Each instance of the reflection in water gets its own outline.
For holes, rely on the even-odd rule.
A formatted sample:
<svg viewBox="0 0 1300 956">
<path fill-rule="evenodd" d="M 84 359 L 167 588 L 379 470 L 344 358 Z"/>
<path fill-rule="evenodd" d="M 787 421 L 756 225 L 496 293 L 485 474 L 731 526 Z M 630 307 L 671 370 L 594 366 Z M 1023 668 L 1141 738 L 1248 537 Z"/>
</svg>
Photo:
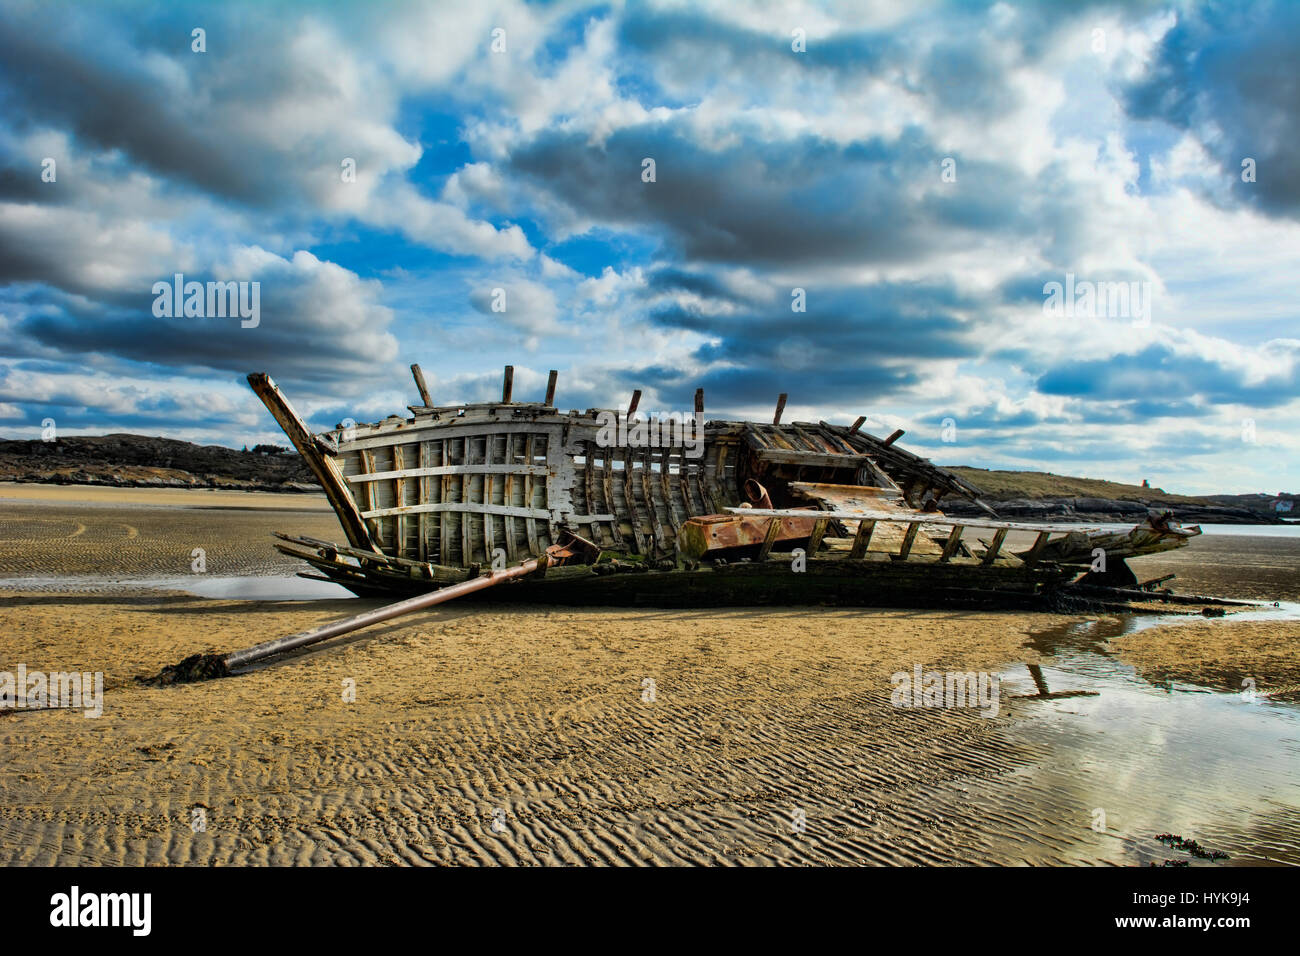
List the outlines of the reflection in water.
<svg viewBox="0 0 1300 956">
<path fill-rule="evenodd" d="M 1001 675 L 1003 695 L 1026 703 L 1020 719 L 1008 731 L 1009 742 L 1036 755 L 1029 774 L 986 795 L 994 803 L 1025 801 L 1019 808 L 1022 817 L 1063 815 L 1066 819 L 1023 820 L 1024 827 L 1038 834 L 1057 830 L 1064 838 L 1043 857 L 1041 847 L 1025 847 L 1022 859 L 1139 864 L 1187 859 L 1194 865 L 1228 865 L 1273 862 L 1300 864 L 1300 711 L 1293 705 L 1235 693 L 1216 692 L 1181 682 L 1153 685 L 1122 661 L 1107 641 L 1141 627 L 1132 620 L 1069 622 L 1035 633 L 1028 644 L 1052 663 L 1013 666 Z M 1171 832 L 1229 854 L 1231 860 L 1212 864 L 1158 843 L 1154 836 Z M 1004 839 L 1020 840 L 1012 827 Z M 1021 848 L 1002 847 L 1014 857 Z"/>
</svg>

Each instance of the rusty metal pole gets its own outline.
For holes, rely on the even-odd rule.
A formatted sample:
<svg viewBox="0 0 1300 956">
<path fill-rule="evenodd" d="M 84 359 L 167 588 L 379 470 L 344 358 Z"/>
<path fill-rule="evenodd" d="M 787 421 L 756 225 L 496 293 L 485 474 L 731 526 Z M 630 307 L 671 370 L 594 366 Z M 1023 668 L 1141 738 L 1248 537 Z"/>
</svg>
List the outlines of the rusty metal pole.
<svg viewBox="0 0 1300 956">
<path fill-rule="evenodd" d="M 259 644 L 244 650 L 233 652 L 224 659 L 227 668 L 233 668 L 318 642 L 418 610 L 429 607 L 536 572 L 551 560 L 549 555 L 538 559 L 531 559 L 511 569 L 472 579 L 299 633 Z"/>
</svg>

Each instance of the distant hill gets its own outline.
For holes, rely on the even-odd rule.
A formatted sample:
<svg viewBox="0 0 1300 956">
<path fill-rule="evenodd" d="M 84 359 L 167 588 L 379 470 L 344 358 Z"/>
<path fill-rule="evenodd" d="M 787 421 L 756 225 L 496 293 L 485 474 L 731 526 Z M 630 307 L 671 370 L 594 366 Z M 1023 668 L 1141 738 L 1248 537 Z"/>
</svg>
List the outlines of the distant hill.
<svg viewBox="0 0 1300 956">
<path fill-rule="evenodd" d="M 200 487 L 270 491 L 316 491 L 320 489 L 302 459 L 292 448 L 265 445 L 245 450 L 130 434 L 75 436 L 52 441 L 0 439 L 0 481 L 129 486 Z M 1278 496 L 1256 495 L 1185 496 L 1123 483 L 1027 471 L 995 471 L 966 467 L 948 469 L 983 491 L 983 499 L 1004 517 L 1054 521 L 1141 521 L 1148 509 L 1171 510 L 1182 522 L 1233 523 L 1274 523 L 1279 520 L 1273 506 Z M 980 513 L 974 505 L 945 497 L 943 509 L 953 515 Z M 1300 517 L 1299 503 L 1292 515 Z M 1298 496 L 1282 495 L 1285 501 Z"/>
<path fill-rule="evenodd" d="M 260 445 L 251 450 L 238 450 L 216 445 L 201 445 L 172 439 L 126 434 L 113 434 L 104 436 L 68 436 L 49 443 L 39 440 L 0 440 L 0 480 L 71 484 L 92 484 L 126 486 L 195 487 L 272 491 L 318 491 L 315 479 L 294 449 Z"/>
<path fill-rule="evenodd" d="M 1278 497 L 1263 494 L 1195 496 L 1172 494 L 1161 489 L 1104 480 L 1073 477 L 1033 471 L 1001 471 L 955 466 L 947 469 L 982 490 L 982 499 L 1004 516 L 1051 520 L 1120 521 L 1139 520 L 1149 510 L 1171 511 L 1183 523 L 1277 523 L 1281 520 L 1273 506 Z M 944 499 L 944 510 L 954 514 L 975 513 L 974 507 Z M 1282 495 L 1283 499 L 1290 500 L 1296 496 Z"/>
</svg>

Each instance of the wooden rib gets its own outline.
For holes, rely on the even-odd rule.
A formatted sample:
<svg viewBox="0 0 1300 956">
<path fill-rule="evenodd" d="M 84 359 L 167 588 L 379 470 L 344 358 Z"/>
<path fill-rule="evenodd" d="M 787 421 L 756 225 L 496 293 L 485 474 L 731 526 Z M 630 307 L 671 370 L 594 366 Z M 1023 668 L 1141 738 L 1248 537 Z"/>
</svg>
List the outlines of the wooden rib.
<svg viewBox="0 0 1300 956">
<path fill-rule="evenodd" d="M 336 514 L 350 543 L 355 547 L 379 551 L 367 525 L 360 516 L 358 502 L 344 482 L 340 463 L 333 454 L 325 454 L 304 422 L 272 379 L 264 373 L 251 373 L 247 379 L 251 387 L 273 416 L 316 477 Z"/>
<path fill-rule="evenodd" d="M 417 364 L 412 364 L 410 367 L 412 373 L 421 399 L 425 407 L 432 407 L 432 402 L 421 367 Z"/>
<path fill-rule="evenodd" d="M 623 449 L 625 503 L 629 514 L 635 546 L 639 554 L 646 554 L 648 550 L 645 545 L 644 539 L 640 525 L 640 520 L 633 490 L 633 479 L 632 456 L 631 449 Z"/>
<path fill-rule="evenodd" d="M 819 550 L 829 524 L 829 519 L 818 519 L 815 523 L 809 541 L 807 552 L 810 556 Z"/>
<path fill-rule="evenodd" d="M 670 473 L 673 450 L 671 447 L 664 447 L 661 451 L 660 485 L 667 514 L 668 521 L 673 533 L 674 542 L 680 527 L 673 504 L 673 497 L 671 491 Z"/>
<path fill-rule="evenodd" d="M 857 529 L 849 555 L 850 559 L 860 559 L 866 554 L 876 522 L 872 520 L 867 521 L 860 521 Z"/>
<path fill-rule="evenodd" d="M 451 565 L 450 550 L 450 514 L 439 514 L 439 563 L 446 565 Z M 439 483 L 439 492 L 438 503 L 442 504 L 448 501 L 451 480 L 451 476 L 448 472 L 442 476 Z M 451 438 L 445 437 L 440 442 L 440 458 L 443 466 L 449 465 Z"/>
<path fill-rule="evenodd" d="M 592 442 L 582 442 L 584 463 L 583 474 L 583 486 L 585 498 L 585 509 L 588 514 L 595 513 L 596 509 L 594 502 L 594 481 L 592 457 L 591 452 Z M 600 544 L 599 539 L 595 543 Z"/>
<path fill-rule="evenodd" d="M 633 415 L 637 410 L 642 393 L 640 389 L 636 389 L 633 393 L 626 414 L 626 418 L 630 425 L 631 419 Z"/>
<path fill-rule="evenodd" d="M 428 518 L 427 514 L 422 512 L 417 516 L 417 555 L 419 560 L 423 561 L 427 560 L 427 528 Z M 417 503 L 427 503 L 429 498 L 429 479 L 421 476 L 417 481 Z M 428 466 L 428 441 L 421 441 L 418 446 L 418 461 L 422 469 Z"/>
<path fill-rule="evenodd" d="M 992 564 L 996 558 L 1005 539 L 1008 532 L 1007 528 L 999 528 L 995 533 L 992 541 L 981 561 L 982 566 L 988 566 Z"/>
<path fill-rule="evenodd" d="M 788 397 L 788 393 L 780 393 L 775 410 L 773 422 L 774 425 L 779 425 Z"/>
<path fill-rule="evenodd" d="M 506 366 L 504 374 L 502 401 L 503 404 L 510 404 L 512 399 L 513 379 L 513 375 L 514 371 L 513 366 Z"/>
<path fill-rule="evenodd" d="M 620 549 L 625 548 L 626 544 L 622 534 L 620 525 L 621 519 L 618 514 L 613 493 L 612 467 L 613 463 L 613 450 L 609 448 L 602 448 L 603 459 L 602 480 L 606 508 L 610 513 L 615 515 L 611 528 L 616 545 Z"/>
<path fill-rule="evenodd" d="M 908 526 L 903 538 L 897 558 L 901 560 L 906 560 L 909 555 L 921 526 L 919 523 L 911 523 Z"/>
<path fill-rule="evenodd" d="M 882 443 L 884 447 L 890 446 L 905 434 L 905 430 L 900 428 L 893 431 Z"/>
<path fill-rule="evenodd" d="M 375 470 L 373 453 L 368 450 L 362 450 L 359 454 L 359 460 L 363 471 L 371 472 Z M 367 519 L 372 534 L 376 544 L 382 549 L 383 545 L 382 536 L 382 526 L 380 522 L 372 519 Z M 366 491 L 365 498 L 367 504 L 366 511 L 375 511 L 375 504 L 374 483 L 365 484 Z"/>
<path fill-rule="evenodd" d="M 472 515 L 462 509 L 459 513 L 462 553 L 462 564 L 467 565 L 475 563 L 472 535 Z M 462 505 L 471 505 L 472 484 L 470 474 L 461 475 L 460 501 Z M 472 437 L 468 436 L 462 440 L 462 459 L 463 463 L 469 463 L 472 457 Z"/>
<path fill-rule="evenodd" d="M 528 516 L 525 520 L 526 535 L 531 556 L 536 557 L 542 553 L 537 534 L 536 520 Z M 524 480 L 524 507 L 532 510 L 534 494 L 534 477 L 530 474 L 526 474 Z M 525 457 L 529 466 L 534 463 L 535 434 L 528 433 L 525 443 Z"/>
<path fill-rule="evenodd" d="M 679 487 L 685 506 L 685 513 L 688 518 L 698 513 L 695 505 L 692 500 L 689 485 L 690 461 L 686 456 L 684 446 L 680 451 L 680 465 L 677 478 Z"/>
<path fill-rule="evenodd" d="M 956 554 L 960 547 L 960 542 L 964 528 L 962 525 L 954 525 L 951 530 L 942 552 L 939 558 L 939 562 L 947 562 Z"/>
<path fill-rule="evenodd" d="M 488 564 L 492 562 L 495 543 L 495 530 L 493 526 L 494 516 L 485 509 L 483 516 L 485 559 Z M 493 505 L 492 494 L 494 477 L 491 473 L 487 473 L 484 478 L 483 503 L 488 506 Z M 486 466 L 493 464 L 493 456 L 495 440 L 495 436 L 489 434 L 485 439 L 484 457 Z"/>
<path fill-rule="evenodd" d="M 405 532 L 406 528 L 406 520 L 404 515 L 400 513 L 395 516 L 395 540 L 394 553 L 401 557 L 407 557 Z M 403 496 L 405 488 L 403 478 L 393 478 L 393 490 L 395 506 L 405 507 Z M 403 471 L 404 455 L 401 444 L 395 443 L 392 447 L 392 459 L 395 472 Z"/>
<path fill-rule="evenodd" d="M 1023 560 L 1027 567 L 1032 567 L 1037 563 L 1043 550 L 1047 544 L 1051 534 L 1051 531 L 1040 531 L 1031 549 L 1024 555 Z"/>
<path fill-rule="evenodd" d="M 770 521 L 764 540 L 760 548 L 757 558 L 760 562 L 766 560 L 776 540 L 781 528 L 782 519 L 778 517 L 773 517 Z"/>
<path fill-rule="evenodd" d="M 866 416 L 859 416 L 850 428 L 848 433 L 852 434 L 857 433 L 866 420 Z"/>
<path fill-rule="evenodd" d="M 556 388 L 558 374 L 557 370 L 550 370 L 544 404 L 548 406 L 553 406 Z"/>
<path fill-rule="evenodd" d="M 517 537 L 518 531 L 517 516 L 507 515 L 502 518 L 506 537 L 507 560 L 513 565 L 518 559 L 518 546 Z M 504 480 L 502 496 L 504 505 L 514 506 L 514 489 L 515 473 L 507 470 Z M 504 459 L 509 466 L 517 466 L 515 459 L 515 450 L 516 434 L 507 432 L 505 437 Z M 552 385 L 556 372 L 552 371 Z"/>
<path fill-rule="evenodd" d="M 653 496 L 651 477 L 651 464 L 652 452 L 648 445 L 642 451 L 641 487 L 644 503 L 648 511 L 650 520 L 652 537 L 655 551 L 662 549 L 667 550 L 670 543 L 666 537 L 664 531 Z"/>
</svg>

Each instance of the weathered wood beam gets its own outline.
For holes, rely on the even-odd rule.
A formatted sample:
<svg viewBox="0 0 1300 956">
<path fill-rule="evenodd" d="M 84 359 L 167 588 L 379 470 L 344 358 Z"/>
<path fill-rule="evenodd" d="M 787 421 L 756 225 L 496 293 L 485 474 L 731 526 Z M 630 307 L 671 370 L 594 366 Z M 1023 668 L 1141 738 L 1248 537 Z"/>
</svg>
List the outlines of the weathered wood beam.
<svg viewBox="0 0 1300 956">
<path fill-rule="evenodd" d="M 905 434 L 905 430 L 900 428 L 892 432 L 883 442 L 883 446 L 888 447 L 892 445 Z"/>
<path fill-rule="evenodd" d="M 513 366 L 506 366 L 504 372 L 502 403 L 507 404 L 511 403 L 512 399 L 513 380 L 514 370 Z"/>
<path fill-rule="evenodd" d="M 779 425 L 784 410 L 787 402 L 788 396 L 787 392 L 779 394 L 773 421 L 773 425 Z"/>
<path fill-rule="evenodd" d="M 432 406 L 432 402 L 422 369 L 418 364 L 412 364 L 410 368 L 423 405 L 427 408 Z"/>
<path fill-rule="evenodd" d="M 1033 546 L 1023 555 L 1022 559 L 1025 563 L 1027 567 L 1032 567 L 1037 563 L 1050 537 L 1051 532 L 1047 531 L 1040 531 Z"/>
<path fill-rule="evenodd" d="M 815 522 L 809 541 L 807 551 L 807 555 L 811 556 L 820 549 L 824 537 L 829 524 L 828 519 L 820 519 Z"/>
<path fill-rule="evenodd" d="M 356 504 L 343 479 L 342 471 L 335 460 L 321 452 L 304 422 L 271 378 L 263 373 L 252 373 L 246 377 L 252 389 L 263 402 L 304 460 L 322 487 L 349 541 L 353 546 L 371 551 L 378 551 Z"/>
<path fill-rule="evenodd" d="M 775 516 L 801 518 L 819 518 L 826 517 L 841 520 L 856 520 L 865 519 L 899 523 L 915 522 L 945 526 L 961 525 L 977 528 L 1017 530 L 1039 532 L 1043 531 L 1058 532 L 1065 530 L 1057 526 L 966 517 L 956 518 L 935 513 L 899 512 L 880 510 L 845 510 L 823 511 L 808 509 L 742 509 L 735 507 L 727 507 L 724 512 L 742 514 L 748 517 L 768 517 Z M 1094 527 L 1068 529 L 1080 531 L 1096 531 L 1100 529 Z"/>
<path fill-rule="evenodd" d="M 866 416 L 859 416 L 849 429 L 849 433 L 853 434 L 857 433 L 866 421 Z"/>
<path fill-rule="evenodd" d="M 919 523 L 910 523 L 906 531 L 897 556 L 899 560 L 906 560 L 909 555 L 921 526 Z"/>
<path fill-rule="evenodd" d="M 953 526 L 951 530 L 942 552 L 938 560 L 942 563 L 948 561 L 956 554 L 960 547 L 960 542 L 964 529 L 963 525 L 958 524 Z"/>
<path fill-rule="evenodd" d="M 642 394 L 641 389 L 636 389 L 633 393 L 626 413 L 626 417 L 630 424 L 631 417 L 636 413 Z"/>
<path fill-rule="evenodd" d="M 553 406 L 557 382 L 558 370 L 549 370 L 548 383 L 545 397 L 544 404 L 548 406 Z"/>
<path fill-rule="evenodd" d="M 757 558 L 760 562 L 766 560 L 771 551 L 781 529 L 782 519 L 778 518 L 772 518 L 769 523 L 764 540 L 760 548 Z"/>
<path fill-rule="evenodd" d="M 864 520 L 859 523 L 849 555 L 850 559 L 860 559 L 866 554 L 876 522 L 872 520 Z"/>
<path fill-rule="evenodd" d="M 1008 528 L 998 528 L 991 543 L 981 561 L 982 566 L 989 566 L 995 561 L 1008 532 Z"/>
</svg>

